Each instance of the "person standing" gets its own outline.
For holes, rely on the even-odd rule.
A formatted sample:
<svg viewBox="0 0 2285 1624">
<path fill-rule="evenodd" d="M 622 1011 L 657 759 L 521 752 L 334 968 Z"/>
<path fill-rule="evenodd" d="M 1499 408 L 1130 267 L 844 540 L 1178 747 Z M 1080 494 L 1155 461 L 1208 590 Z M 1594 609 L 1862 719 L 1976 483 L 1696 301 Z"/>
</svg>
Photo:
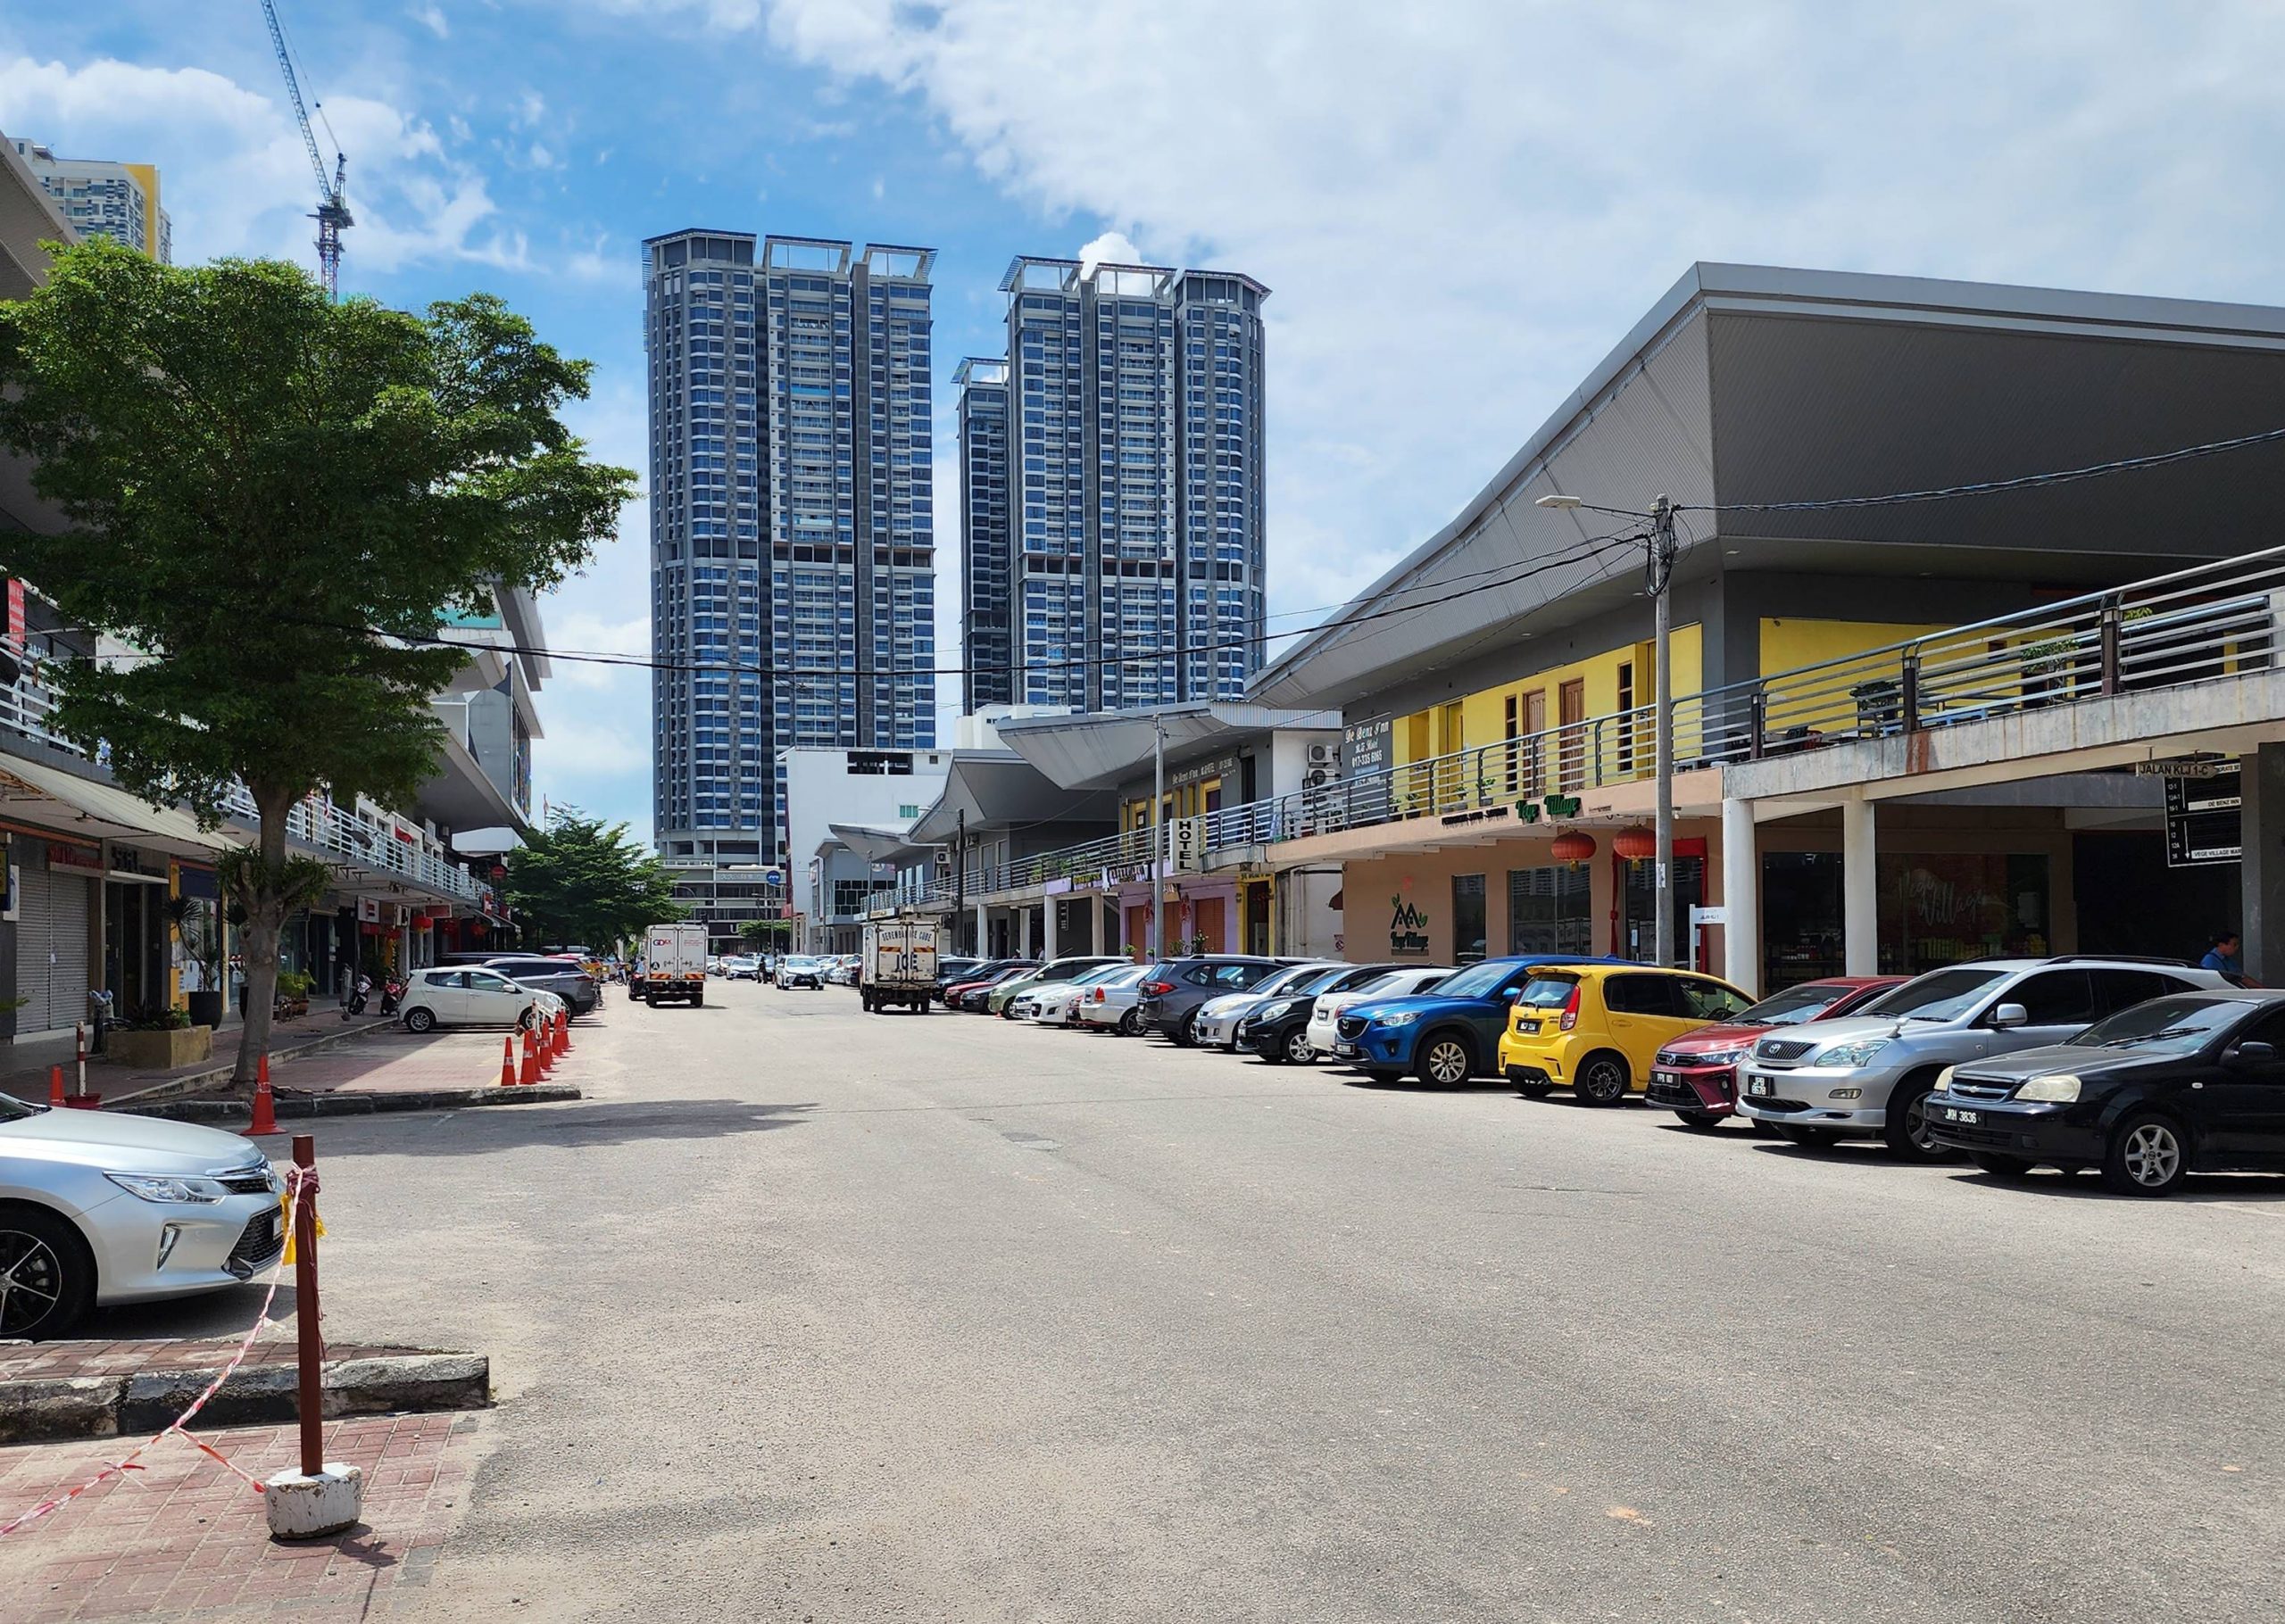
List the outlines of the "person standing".
<svg viewBox="0 0 2285 1624">
<path fill-rule="evenodd" d="M 2209 949 L 2200 962 L 2203 968 L 2227 974 L 2242 974 L 2240 934 L 2232 930 L 2214 936 Z"/>
</svg>

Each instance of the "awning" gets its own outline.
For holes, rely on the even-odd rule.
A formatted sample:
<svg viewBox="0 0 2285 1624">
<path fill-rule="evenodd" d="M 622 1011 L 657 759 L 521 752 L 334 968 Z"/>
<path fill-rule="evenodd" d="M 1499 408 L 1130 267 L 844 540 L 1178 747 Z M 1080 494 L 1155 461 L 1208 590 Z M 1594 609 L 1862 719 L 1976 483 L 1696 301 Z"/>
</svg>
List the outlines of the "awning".
<svg viewBox="0 0 2285 1624">
<path fill-rule="evenodd" d="M 1300 710 L 1234 702 L 1199 701 L 1163 708 L 1009 718 L 997 725 L 1000 740 L 1059 786 L 1073 789 L 1111 789 L 1152 760 L 1161 734 L 1168 763 L 1184 762 L 1282 730 L 1337 731 L 1342 724 L 1337 710 Z"/>
<path fill-rule="evenodd" d="M 191 815 L 178 809 L 156 808 L 116 786 L 19 757 L 0 758 L 0 813 L 82 839 L 120 841 L 140 849 L 210 859 L 231 844 L 220 834 L 202 830 Z"/>
</svg>

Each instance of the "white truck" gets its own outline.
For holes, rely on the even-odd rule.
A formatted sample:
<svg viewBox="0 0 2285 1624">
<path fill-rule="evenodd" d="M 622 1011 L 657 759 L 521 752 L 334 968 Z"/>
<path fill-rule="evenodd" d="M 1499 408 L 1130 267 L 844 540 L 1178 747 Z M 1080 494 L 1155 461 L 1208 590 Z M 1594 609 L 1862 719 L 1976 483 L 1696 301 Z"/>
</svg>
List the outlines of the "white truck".
<svg viewBox="0 0 2285 1624">
<path fill-rule="evenodd" d="M 864 930 L 859 983 L 862 1005 L 868 1013 L 900 1007 L 926 1014 L 936 991 L 938 928 L 934 923 L 885 921 L 868 924 Z"/>
<path fill-rule="evenodd" d="M 709 943 L 705 924 L 695 923 L 652 924 L 644 931 L 643 977 L 631 990 L 632 997 L 654 1005 L 682 1000 L 696 1007 L 703 1004 Z"/>
</svg>

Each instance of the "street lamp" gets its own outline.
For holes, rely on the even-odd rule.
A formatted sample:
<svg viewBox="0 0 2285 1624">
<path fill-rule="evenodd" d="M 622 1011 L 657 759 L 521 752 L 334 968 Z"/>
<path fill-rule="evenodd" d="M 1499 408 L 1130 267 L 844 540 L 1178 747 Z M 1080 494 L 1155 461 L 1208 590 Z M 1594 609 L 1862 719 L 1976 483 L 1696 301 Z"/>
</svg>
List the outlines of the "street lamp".
<svg viewBox="0 0 2285 1624">
<path fill-rule="evenodd" d="M 1669 589 L 1675 549 L 1674 505 L 1666 494 L 1656 496 L 1648 513 L 1590 504 L 1575 495 L 1551 493 L 1536 498 L 1535 506 L 1554 511 L 1587 510 L 1649 520 L 1646 578 L 1654 606 L 1656 690 L 1654 719 L 1656 795 L 1654 877 L 1654 949 L 1657 964 L 1671 967 L 1674 955 L 1673 885 L 1674 814 L 1673 786 L 1673 708 L 1670 666 L 1671 617 Z"/>
</svg>

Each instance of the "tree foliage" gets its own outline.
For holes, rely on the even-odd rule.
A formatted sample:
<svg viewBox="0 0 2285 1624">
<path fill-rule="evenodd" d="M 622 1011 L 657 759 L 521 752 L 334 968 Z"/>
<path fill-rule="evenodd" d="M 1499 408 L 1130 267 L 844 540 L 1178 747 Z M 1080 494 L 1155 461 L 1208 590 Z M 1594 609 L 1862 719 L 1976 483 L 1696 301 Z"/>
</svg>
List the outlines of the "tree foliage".
<svg viewBox="0 0 2285 1624">
<path fill-rule="evenodd" d="M 625 943 L 652 924 L 681 919 L 688 911 L 672 899 L 672 878 L 654 856 L 631 839 L 623 822 L 607 825 L 573 808 L 558 808 L 546 829 L 534 833 L 508 859 L 504 894 L 526 937 L 537 944 L 558 947 L 576 944 L 601 950 Z"/>
<path fill-rule="evenodd" d="M 232 896 L 245 909 L 250 1018 L 237 1067 L 244 1081 L 266 1039 L 278 929 L 291 905 L 283 824 L 295 801 L 318 789 L 403 807 L 435 768 L 443 733 L 428 701 L 469 657 L 436 641 L 456 615 L 488 613 L 502 584 L 544 591 L 585 562 L 635 488 L 631 472 L 594 463 L 556 414 L 587 390 L 589 367 L 537 341 L 529 325 L 489 294 L 436 303 L 418 316 L 360 299 L 332 304 L 308 275 L 286 262 L 236 261 L 175 269 L 101 240 L 58 251 L 48 283 L 0 311 L 0 442 L 37 460 L 34 487 L 68 517 L 65 533 L 0 537 L 0 563 L 56 602 L 71 623 L 120 639 L 136 657 L 62 667 L 54 725 L 87 749 L 107 742 L 112 774 L 154 802 L 183 801 L 212 825 L 234 780 L 245 783 L 262 817 L 260 856 Z"/>
<path fill-rule="evenodd" d="M 741 940 L 750 947 L 757 949 L 772 948 L 791 935 L 795 922 L 786 919 L 755 919 L 746 921 L 740 925 L 738 933 Z"/>
</svg>

